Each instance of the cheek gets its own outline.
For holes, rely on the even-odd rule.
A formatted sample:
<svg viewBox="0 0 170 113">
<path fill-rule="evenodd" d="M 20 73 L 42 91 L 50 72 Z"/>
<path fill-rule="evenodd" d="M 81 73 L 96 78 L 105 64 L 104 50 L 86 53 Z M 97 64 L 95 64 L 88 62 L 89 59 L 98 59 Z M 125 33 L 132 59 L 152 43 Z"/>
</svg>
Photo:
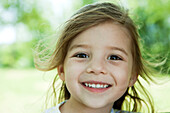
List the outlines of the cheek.
<svg viewBox="0 0 170 113">
<path fill-rule="evenodd" d="M 127 76 L 121 76 L 120 74 L 120 77 L 117 77 L 117 86 L 119 86 L 123 88 L 126 88 L 129 84 L 129 77 Z"/>
<path fill-rule="evenodd" d="M 66 62 L 64 66 L 65 78 L 66 86 L 68 90 L 72 96 L 75 96 L 80 93 L 77 91 L 80 90 L 79 83 L 80 79 L 80 75 L 84 72 L 84 66 L 85 68 L 84 64 L 83 66 L 80 64 L 73 61 L 67 61 L 67 64 Z"/>
<path fill-rule="evenodd" d="M 85 65 L 82 65 L 82 63 L 78 63 L 73 60 L 68 60 L 67 63 L 64 64 L 65 67 L 64 68 L 65 76 L 66 80 L 70 81 L 71 80 L 76 81 L 74 80 L 78 81 L 79 79 L 79 75 L 80 77 L 81 73 L 83 73 L 85 69 Z"/>
<path fill-rule="evenodd" d="M 113 76 L 115 79 L 117 85 L 123 88 L 127 87 L 129 85 L 129 81 L 131 76 L 131 72 L 132 68 L 131 69 L 132 66 L 127 64 L 130 64 L 128 62 L 126 65 L 126 62 L 124 65 L 120 65 L 120 66 L 114 68 Z"/>
</svg>

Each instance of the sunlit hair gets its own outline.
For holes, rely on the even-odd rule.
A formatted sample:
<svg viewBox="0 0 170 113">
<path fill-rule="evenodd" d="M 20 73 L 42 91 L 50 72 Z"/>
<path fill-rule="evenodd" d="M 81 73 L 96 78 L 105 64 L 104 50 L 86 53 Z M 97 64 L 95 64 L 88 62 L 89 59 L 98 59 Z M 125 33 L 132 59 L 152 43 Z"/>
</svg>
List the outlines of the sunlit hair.
<svg viewBox="0 0 170 113">
<path fill-rule="evenodd" d="M 128 14 L 128 11 L 123 8 L 120 7 L 111 3 L 98 3 L 89 5 L 83 7 L 76 13 L 66 22 L 60 37 L 58 39 L 57 44 L 53 53 L 50 57 L 49 59 L 44 59 L 37 57 L 39 56 L 38 54 L 35 60 L 35 66 L 40 70 L 47 71 L 55 69 L 60 65 L 63 64 L 70 44 L 75 37 L 82 32 L 89 28 L 100 24 L 108 21 L 109 22 L 114 22 L 118 23 L 122 26 L 127 29 L 130 36 L 131 42 L 131 50 L 133 58 L 133 69 L 137 74 L 138 76 L 147 82 L 152 81 L 152 80 L 145 65 L 144 66 L 144 61 L 141 54 L 139 46 L 139 37 L 137 29 L 134 23 Z M 115 102 L 113 108 L 116 109 L 137 112 L 144 111 L 145 108 L 149 112 L 154 112 L 153 102 L 152 104 L 151 98 L 144 87 L 141 83 L 139 79 L 137 79 L 137 81 L 134 86 L 127 88 L 127 90 L 124 95 Z M 70 98 L 70 94 L 67 89 L 65 83 L 63 82 L 60 92 L 58 100 L 58 104 L 62 101 Z M 53 88 L 53 94 L 52 92 L 54 104 L 54 106 L 57 102 L 56 92 L 56 88 L 55 84 L 57 80 L 58 76 L 57 74 L 53 81 L 52 90 Z"/>
</svg>

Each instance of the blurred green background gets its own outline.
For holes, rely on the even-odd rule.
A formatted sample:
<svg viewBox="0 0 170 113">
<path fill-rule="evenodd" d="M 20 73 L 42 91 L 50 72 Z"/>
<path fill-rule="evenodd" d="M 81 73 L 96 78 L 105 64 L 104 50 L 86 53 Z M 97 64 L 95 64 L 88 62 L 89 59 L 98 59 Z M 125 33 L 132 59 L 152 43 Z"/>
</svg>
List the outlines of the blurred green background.
<svg viewBox="0 0 170 113">
<path fill-rule="evenodd" d="M 144 58 L 150 61 L 153 61 L 157 63 L 154 68 L 162 73 L 159 75 L 165 77 L 168 79 L 170 74 L 170 63 L 169 59 L 170 57 L 169 53 L 170 43 L 170 0 L 0 0 L 0 113 L 36 113 L 40 112 L 44 104 L 44 100 L 46 92 L 52 80 L 55 75 L 56 71 L 48 72 L 47 73 L 41 72 L 35 69 L 33 59 L 33 48 L 35 48 L 37 43 L 40 39 L 46 38 L 54 34 L 57 30 L 59 26 L 63 23 L 78 9 L 84 5 L 96 2 L 103 1 L 107 1 L 117 3 L 129 9 L 129 13 L 139 28 L 139 32 L 142 39 L 143 47 L 142 45 L 143 50 L 150 54 L 143 54 Z M 156 109 L 159 111 L 170 111 L 170 82 L 166 81 L 168 82 L 160 86 L 154 85 L 150 86 L 149 89 L 154 97 Z"/>
</svg>

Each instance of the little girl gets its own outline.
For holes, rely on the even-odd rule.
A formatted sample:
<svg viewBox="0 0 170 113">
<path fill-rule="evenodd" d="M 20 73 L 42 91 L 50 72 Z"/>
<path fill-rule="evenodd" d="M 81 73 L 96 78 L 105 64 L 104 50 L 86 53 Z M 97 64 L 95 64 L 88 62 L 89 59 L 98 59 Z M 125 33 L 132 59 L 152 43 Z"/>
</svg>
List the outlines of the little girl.
<svg viewBox="0 0 170 113">
<path fill-rule="evenodd" d="M 55 50 L 49 59 L 43 60 L 45 59 L 41 59 L 35 60 L 35 64 L 38 69 L 46 71 L 54 69 L 58 69 L 58 74 L 55 78 L 53 82 L 53 94 L 56 95 L 55 85 L 58 75 L 63 82 L 60 92 L 58 100 L 58 105 L 46 110 L 44 113 L 108 113 L 131 112 L 155 112 L 150 97 L 147 93 L 145 89 L 140 82 L 139 76 L 148 82 L 148 80 L 152 80 L 150 76 L 149 76 L 145 67 L 143 61 L 139 47 L 139 37 L 137 29 L 132 20 L 128 15 L 127 11 L 111 3 L 98 3 L 94 4 L 88 5 L 82 8 L 76 13 L 67 21 L 63 31 L 57 42 Z M 41 60 L 45 63 L 37 62 Z"/>
</svg>

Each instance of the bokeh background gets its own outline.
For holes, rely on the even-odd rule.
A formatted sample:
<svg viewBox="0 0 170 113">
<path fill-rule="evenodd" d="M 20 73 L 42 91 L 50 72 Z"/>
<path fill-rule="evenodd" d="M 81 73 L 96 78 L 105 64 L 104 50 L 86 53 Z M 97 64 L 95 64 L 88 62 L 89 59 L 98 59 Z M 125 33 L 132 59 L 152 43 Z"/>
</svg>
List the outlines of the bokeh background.
<svg viewBox="0 0 170 113">
<path fill-rule="evenodd" d="M 56 70 L 48 72 L 41 72 L 35 69 L 33 59 L 33 50 L 36 46 L 37 42 L 42 39 L 46 38 L 50 39 L 50 36 L 57 33 L 58 27 L 68 19 L 76 10 L 85 5 L 96 2 L 105 1 L 107 0 L 0 0 L 0 113 L 39 113 L 43 109 L 46 93 L 50 85 L 52 80 L 56 73 Z M 121 5 L 129 9 L 130 15 L 138 26 L 140 35 L 142 39 L 143 47 L 142 51 L 145 51 L 150 54 L 143 54 L 144 58 L 155 63 L 155 70 L 159 70 L 159 76 L 161 76 L 167 80 L 165 84 L 157 85 L 146 86 L 151 93 L 153 97 L 155 102 L 156 110 L 162 112 L 166 112 L 170 111 L 170 81 L 168 81 L 170 74 L 170 63 L 169 59 L 170 57 L 169 53 L 170 43 L 170 0 L 111 0 L 108 2 L 113 2 Z"/>
</svg>

